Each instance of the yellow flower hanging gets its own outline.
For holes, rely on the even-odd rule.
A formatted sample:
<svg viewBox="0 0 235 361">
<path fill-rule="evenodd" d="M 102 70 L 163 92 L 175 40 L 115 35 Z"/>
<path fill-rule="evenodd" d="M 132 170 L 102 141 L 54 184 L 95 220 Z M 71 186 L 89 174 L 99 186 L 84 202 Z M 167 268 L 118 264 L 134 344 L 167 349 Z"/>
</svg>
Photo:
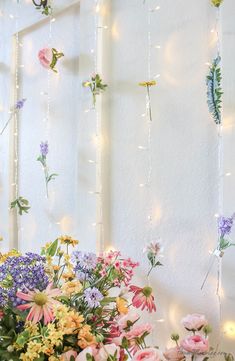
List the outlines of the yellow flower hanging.
<svg viewBox="0 0 235 361">
<path fill-rule="evenodd" d="M 215 7 L 219 7 L 223 1 L 224 0 L 211 0 L 211 2 Z"/>
<path fill-rule="evenodd" d="M 149 116 L 149 120 L 152 121 L 152 111 L 151 106 L 150 91 L 150 87 L 158 85 L 156 84 L 158 83 L 154 80 L 151 80 L 147 81 L 141 82 L 140 81 L 139 86 L 145 87 L 147 89 L 147 93 L 146 108 L 147 112 Z"/>
</svg>

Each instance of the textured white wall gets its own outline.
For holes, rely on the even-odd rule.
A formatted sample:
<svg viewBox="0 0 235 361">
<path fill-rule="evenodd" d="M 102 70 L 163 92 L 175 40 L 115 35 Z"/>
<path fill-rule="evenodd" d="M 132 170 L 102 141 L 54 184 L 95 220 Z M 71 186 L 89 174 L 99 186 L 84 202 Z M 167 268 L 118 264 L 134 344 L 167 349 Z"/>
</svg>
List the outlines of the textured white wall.
<svg viewBox="0 0 235 361">
<path fill-rule="evenodd" d="M 110 86 L 103 98 L 103 124 L 104 146 L 103 158 L 104 226 L 106 246 L 112 246 L 140 261 L 141 265 L 138 276 L 143 285 L 145 281 L 142 275 L 146 267 L 141 250 L 150 237 L 162 237 L 164 244 L 164 266 L 150 278 L 156 290 L 158 312 L 154 318 L 157 332 L 153 341 L 161 346 L 166 344 L 172 331 L 182 330 L 179 324 L 180 318 L 188 312 L 205 312 L 214 327 L 214 344 L 218 336 L 219 308 L 215 293 L 217 268 L 213 269 L 205 289 L 201 292 L 200 287 L 208 266 L 209 252 L 216 245 L 216 222 L 214 215 L 217 211 L 218 196 L 217 143 L 216 128 L 207 111 L 205 81 L 207 70 L 206 64 L 215 54 L 214 35 L 209 31 L 214 27 L 215 13 L 208 1 L 178 0 L 149 0 L 152 5 L 160 4 L 161 10 L 152 15 L 152 43 L 161 45 L 161 50 L 153 49 L 151 66 L 153 75 L 161 73 L 158 86 L 152 89 L 153 116 L 152 137 L 153 178 L 150 189 L 140 188 L 139 184 L 145 182 L 148 166 L 146 153 L 137 149 L 147 141 L 147 121 L 140 115 L 144 112 L 145 102 L 144 89 L 137 86 L 138 82 L 147 79 L 147 11 L 141 0 L 105 0 L 102 14 L 109 29 L 103 32 L 103 76 Z M 89 99 L 82 89 L 81 83 L 92 70 L 92 60 L 90 52 L 94 35 L 93 22 L 90 11 L 91 0 L 83 0 L 80 7 L 70 9 L 58 18 L 53 27 L 53 40 L 66 56 L 61 62 L 59 81 L 52 79 L 52 118 L 49 139 L 51 145 L 50 166 L 61 175 L 51 186 L 55 194 L 48 206 L 44 196 L 43 179 L 36 158 L 40 141 L 44 139 L 43 118 L 44 100 L 38 101 L 38 94 L 46 82 L 46 75 L 37 64 L 37 59 L 31 60 L 32 53 L 45 44 L 46 24 L 42 23 L 24 32 L 23 39 L 26 45 L 23 49 L 22 57 L 27 66 L 22 75 L 23 95 L 29 97 L 21 118 L 20 137 L 20 190 L 31 199 L 32 209 L 29 215 L 21 217 L 20 245 L 22 249 L 39 248 L 41 243 L 66 231 L 79 238 L 83 248 L 92 249 L 95 245 L 95 230 L 91 226 L 95 217 L 95 200 L 86 192 L 94 187 L 95 173 L 86 160 L 95 157 L 91 137 L 94 132 L 94 120 L 91 114 L 84 115 Z M 234 119 L 235 75 L 233 71 L 235 24 L 235 6 L 233 0 L 225 0 L 222 10 L 224 83 L 225 147 L 225 172 L 231 172 L 232 176 L 225 179 L 225 211 L 229 216 L 235 209 L 234 176 L 235 172 L 234 153 Z M 223 277 L 224 292 L 223 307 L 223 324 L 228 321 L 235 321 L 234 249 L 224 256 Z M 7 243 L 8 235 L 8 132 L 0 139 L 1 231 Z M 1 105 L 5 108 L 1 115 L 1 123 L 9 106 L 10 89 L 9 84 L 9 62 L 10 56 L 9 39 L 6 35 L 0 42 Z M 31 18 L 31 3 L 26 1 L 24 7 L 23 23 L 29 25 L 40 19 L 40 13 Z M 235 340 L 224 336 L 221 349 L 235 352 Z M 152 235 L 150 235 L 148 217 L 150 204 L 154 211 Z M 9 20 L 4 17 L 1 22 L 1 33 L 10 27 Z M 12 4 L 3 0 L 5 13 L 10 13 Z M 161 318 L 165 319 L 165 323 L 156 323 Z M 53 224 L 49 229 L 49 215 Z M 65 222 L 57 225 L 66 216 Z"/>
</svg>

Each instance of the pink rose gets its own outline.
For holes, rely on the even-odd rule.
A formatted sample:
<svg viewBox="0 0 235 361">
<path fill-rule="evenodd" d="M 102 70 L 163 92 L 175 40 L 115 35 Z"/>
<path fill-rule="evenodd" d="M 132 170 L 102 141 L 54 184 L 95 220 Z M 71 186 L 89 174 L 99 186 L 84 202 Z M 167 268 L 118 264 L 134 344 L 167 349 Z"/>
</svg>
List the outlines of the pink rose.
<svg viewBox="0 0 235 361">
<path fill-rule="evenodd" d="M 145 349 L 144 349 L 137 351 L 133 357 L 132 361 L 160 361 L 160 356 L 158 350 L 155 348 L 147 348 Z"/>
<path fill-rule="evenodd" d="M 193 335 L 195 336 L 190 336 L 184 339 L 181 343 L 181 347 L 185 350 L 189 352 L 196 353 L 204 353 L 208 351 L 209 349 L 209 344 L 208 340 L 199 335 Z"/>
<path fill-rule="evenodd" d="M 135 324 L 131 330 L 125 334 L 126 338 L 128 339 L 137 338 L 135 337 L 140 337 L 146 332 L 150 333 L 151 332 L 153 328 L 153 326 L 147 323 L 143 325 L 137 325 Z"/>
<path fill-rule="evenodd" d="M 71 357 L 73 356 L 75 359 L 77 355 L 77 352 L 72 350 L 71 350 L 69 351 L 68 351 L 62 354 L 60 360 L 63 361 L 70 361 Z"/>
<path fill-rule="evenodd" d="M 116 356 L 117 360 L 120 358 L 120 350 L 119 346 L 117 346 L 113 343 L 111 344 L 109 344 L 102 346 L 98 352 L 98 353 L 95 358 L 96 361 L 107 361 L 109 356 L 109 355 L 114 356 Z"/>
<path fill-rule="evenodd" d="M 39 51 L 38 56 L 40 62 L 42 66 L 48 69 L 49 69 L 53 59 L 52 49 L 48 48 L 44 48 Z"/>
<path fill-rule="evenodd" d="M 89 354 L 90 354 L 90 355 L 95 357 L 98 351 L 97 350 L 95 347 L 96 346 L 91 346 L 86 348 L 78 354 L 75 361 L 87 361 L 86 355 Z"/>
<path fill-rule="evenodd" d="M 199 330 L 203 327 L 208 324 L 208 322 L 205 317 L 204 315 L 198 314 L 194 313 L 196 314 L 190 314 L 185 317 L 181 320 L 181 322 L 186 329 L 190 331 L 194 331 Z"/>
<path fill-rule="evenodd" d="M 184 359 L 185 357 L 185 356 L 182 352 L 179 347 L 172 347 L 174 348 L 170 348 L 166 350 L 163 354 L 166 359 L 170 361 L 180 361 Z"/>
</svg>

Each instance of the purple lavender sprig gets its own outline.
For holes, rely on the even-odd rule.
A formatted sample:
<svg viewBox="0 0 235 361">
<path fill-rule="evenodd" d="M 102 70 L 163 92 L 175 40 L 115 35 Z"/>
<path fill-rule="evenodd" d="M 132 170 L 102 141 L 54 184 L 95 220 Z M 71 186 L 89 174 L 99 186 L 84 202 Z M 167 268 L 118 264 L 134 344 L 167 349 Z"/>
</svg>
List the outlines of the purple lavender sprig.
<svg viewBox="0 0 235 361">
<path fill-rule="evenodd" d="M 49 152 L 49 145 L 47 141 L 43 142 L 41 142 L 40 147 L 40 154 L 37 159 L 42 165 L 43 167 L 45 179 L 46 191 L 47 199 L 49 196 L 48 187 L 48 183 L 52 180 L 54 180 L 56 176 L 58 176 L 59 175 L 55 173 L 49 174 L 49 169 L 47 163 L 47 156 Z"/>
<path fill-rule="evenodd" d="M 26 100 L 26 98 L 24 98 L 17 100 L 17 101 L 13 109 L 11 107 L 10 115 L 7 121 L 3 127 L 0 133 L 0 135 L 2 135 L 4 131 L 7 127 L 14 115 L 18 113 L 23 107 Z"/>
<path fill-rule="evenodd" d="M 228 217 L 220 216 L 218 220 L 218 224 L 219 242 L 218 251 L 223 251 L 228 248 L 232 246 L 235 246 L 235 244 L 230 242 L 227 238 L 226 236 L 230 235 L 232 228 L 234 224 L 235 216 L 235 214 L 234 214 L 230 217 Z"/>
</svg>

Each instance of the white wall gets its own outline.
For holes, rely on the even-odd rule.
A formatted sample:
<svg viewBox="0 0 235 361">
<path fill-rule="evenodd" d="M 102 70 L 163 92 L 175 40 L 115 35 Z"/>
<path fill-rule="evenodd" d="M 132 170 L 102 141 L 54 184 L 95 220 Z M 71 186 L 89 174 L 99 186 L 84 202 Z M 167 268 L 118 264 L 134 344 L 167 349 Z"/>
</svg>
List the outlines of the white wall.
<svg viewBox="0 0 235 361">
<path fill-rule="evenodd" d="M 151 277 L 156 290 L 158 311 L 154 319 L 156 323 L 156 336 L 154 343 L 165 345 L 172 331 L 181 330 L 179 319 L 188 312 L 205 312 L 214 327 L 214 344 L 218 337 L 219 312 L 218 301 L 215 294 L 217 270 L 215 266 L 202 293 L 200 287 L 208 266 L 209 252 L 216 244 L 216 221 L 214 217 L 218 207 L 217 133 L 215 125 L 209 116 L 206 101 L 205 79 L 207 72 L 206 62 L 210 61 L 215 54 L 214 35 L 209 31 L 214 27 L 215 13 L 208 1 L 178 0 L 150 0 L 150 5 L 160 4 L 161 10 L 152 15 L 152 36 L 154 44 L 161 44 L 161 49 L 152 51 L 152 75 L 161 74 L 158 86 L 152 90 L 153 117 L 152 136 L 153 177 L 150 189 L 140 188 L 139 184 L 145 181 L 148 167 L 146 154 L 137 147 L 146 143 L 147 135 L 147 121 L 140 115 L 144 112 L 145 102 L 144 89 L 137 86 L 138 82 L 147 79 L 147 11 L 141 0 L 104 0 L 103 22 L 110 27 L 103 34 L 103 76 L 110 86 L 103 98 L 103 133 L 104 137 L 103 172 L 105 241 L 107 247 L 112 246 L 142 262 L 139 275 L 144 285 L 142 274 L 146 267 L 141 250 L 150 237 L 148 217 L 150 205 L 154 211 L 152 237 L 162 237 L 164 244 L 164 266 Z M 83 115 L 89 101 L 80 84 L 92 70 L 91 48 L 94 34 L 93 19 L 89 10 L 92 2 L 83 0 L 79 11 L 74 9 L 59 17 L 53 27 L 54 40 L 67 56 L 61 62 L 61 74 L 58 80 L 52 80 L 52 119 L 49 137 L 51 148 L 50 166 L 60 174 L 52 187 L 55 193 L 49 204 L 44 199 L 43 181 L 36 160 L 38 144 L 45 135 L 42 120 L 43 100 L 37 103 L 36 93 L 46 81 L 45 76 L 36 59 L 31 63 L 32 52 L 39 48 L 45 37 L 45 24 L 37 26 L 23 35 L 26 44 L 32 43 L 32 48 L 23 47 L 24 60 L 35 74 L 26 69 L 22 75 L 23 92 L 29 93 L 33 83 L 35 92 L 29 98 L 22 117 L 20 132 L 20 186 L 32 201 L 32 209 L 29 215 L 21 218 L 20 248 L 29 249 L 65 231 L 79 238 L 83 248 L 93 249 L 95 245 L 95 231 L 92 225 L 95 215 L 95 200 L 86 192 L 94 186 L 95 172 L 86 161 L 94 156 L 94 148 L 90 140 L 94 127 L 92 115 Z M 224 96 L 224 114 L 225 172 L 232 172 L 231 177 L 225 178 L 225 214 L 230 215 L 235 209 L 234 173 L 234 115 L 235 81 L 234 64 L 235 6 L 233 0 L 225 0 L 222 8 Z M 235 321 L 234 257 L 235 249 L 230 249 L 223 258 L 223 275 L 224 295 L 222 311 L 223 324 L 228 321 Z M 7 245 L 8 233 L 8 132 L 0 139 L 1 189 L 1 230 Z M 1 102 L 5 110 L 9 107 L 10 92 L 7 47 L 2 38 L 0 45 L 1 83 Z M 223 336 L 222 350 L 235 351 L 234 340 Z M 29 18 L 32 10 L 30 5 L 23 2 Z M 65 215 L 70 222 L 56 225 Z M 12 5 L 4 1 L 6 14 Z M 48 229 L 50 212 L 53 225 Z M 165 318 L 165 323 L 157 323 L 160 318 Z M 9 25 L 8 19 L 4 24 L 5 30 Z M 7 115 L 3 111 L 1 121 Z"/>
</svg>

